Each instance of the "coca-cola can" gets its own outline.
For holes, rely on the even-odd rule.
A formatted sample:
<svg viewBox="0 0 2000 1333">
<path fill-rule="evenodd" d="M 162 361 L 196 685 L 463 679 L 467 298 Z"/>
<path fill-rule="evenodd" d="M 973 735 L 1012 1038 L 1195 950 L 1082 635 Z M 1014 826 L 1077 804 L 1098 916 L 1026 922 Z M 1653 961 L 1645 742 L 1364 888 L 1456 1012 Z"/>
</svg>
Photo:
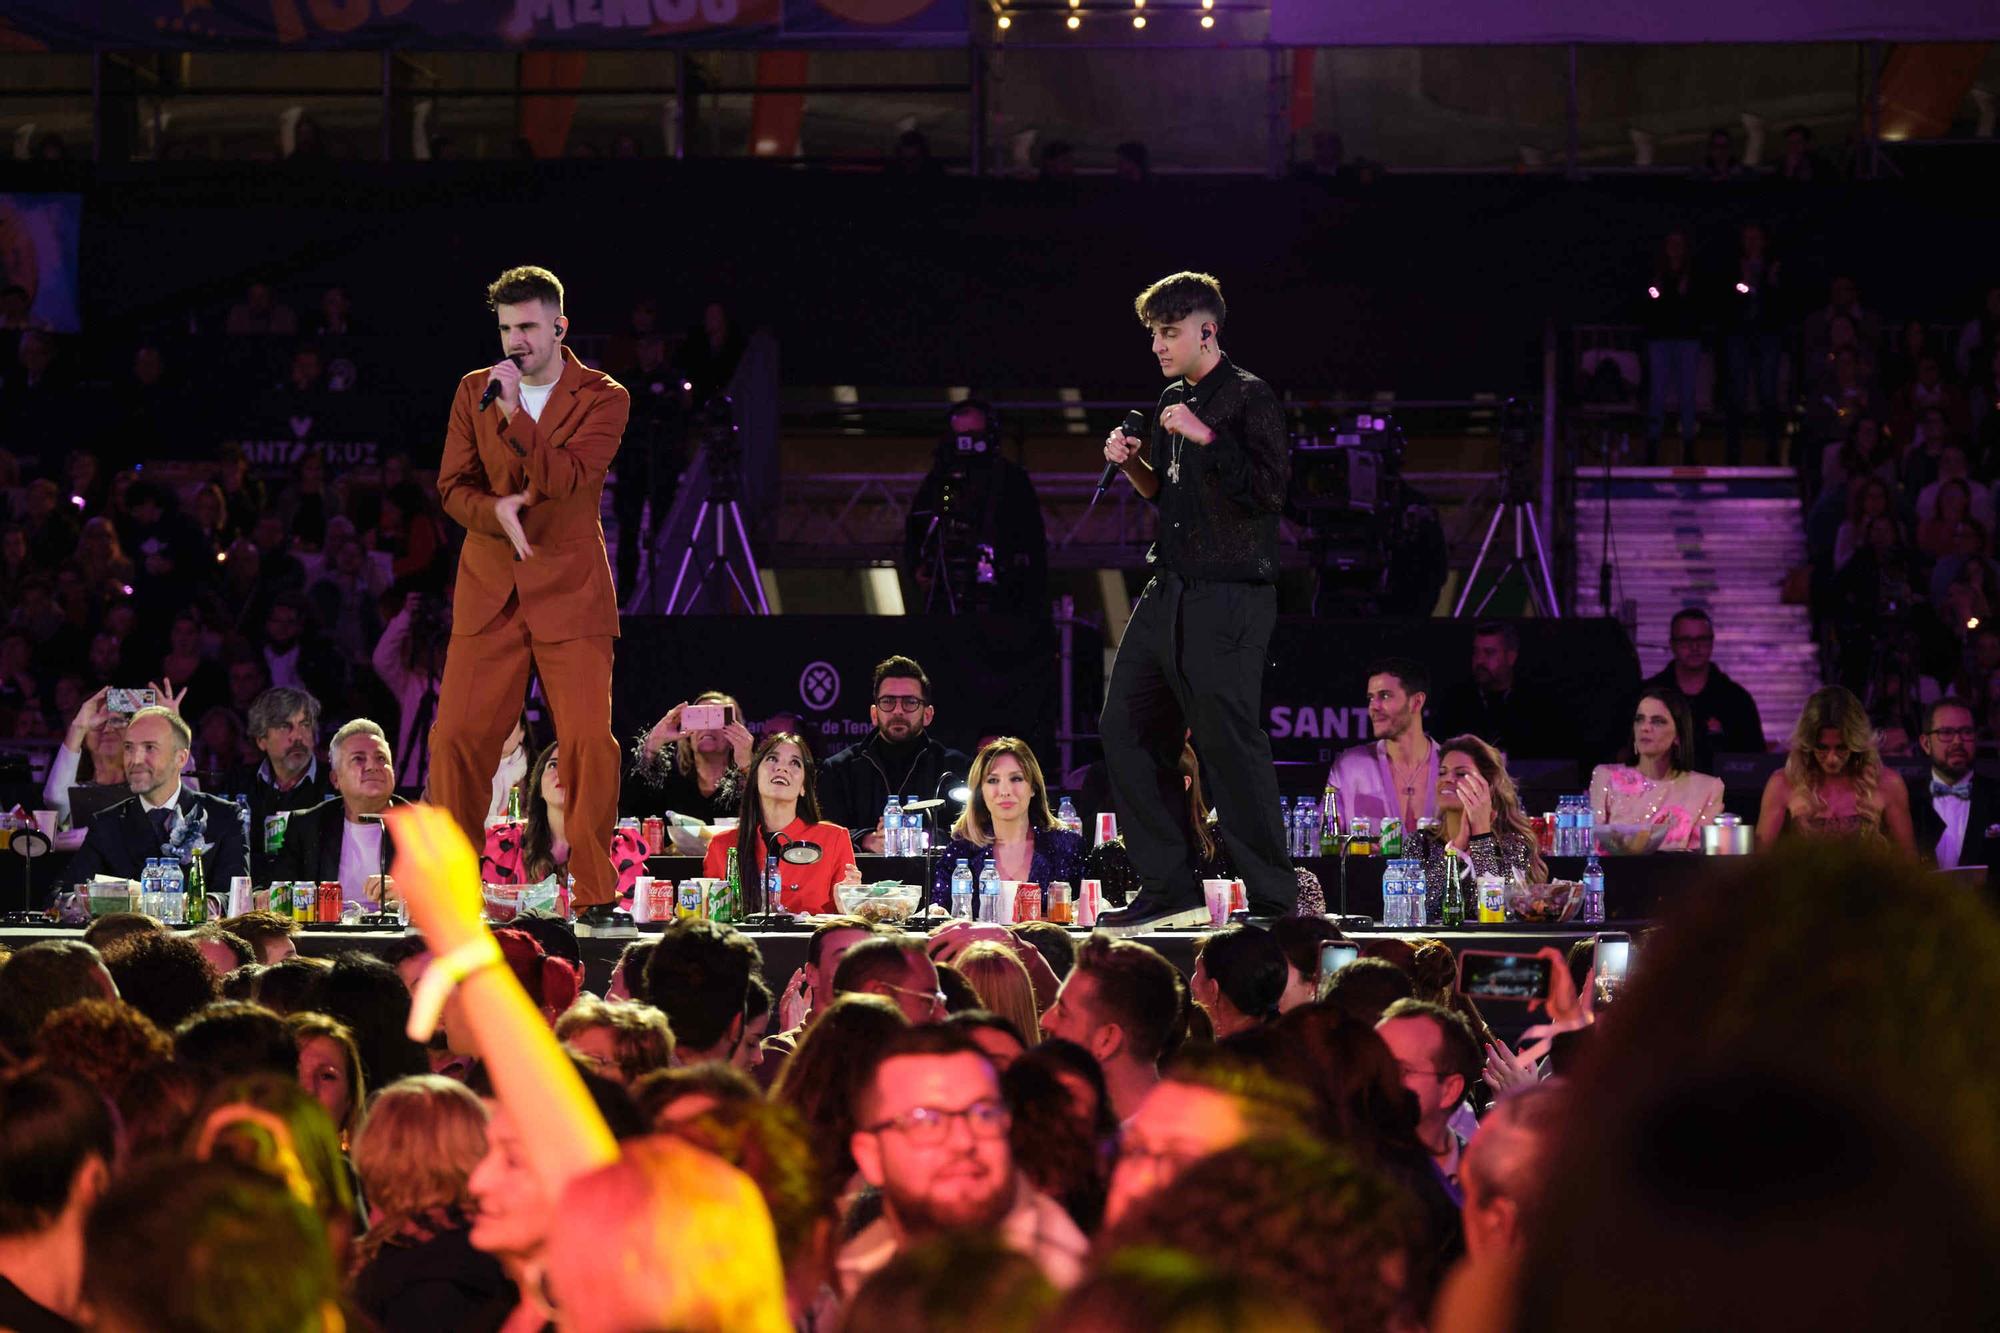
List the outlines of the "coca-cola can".
<svg viewBox="0 0 2000 1333">
<path fill-rule="evenodd" d="M 317 920 L 321 923 L 339 923 L 341 919 L 342 901 L 342 889 L 339 881 L 325 881 L 319 883 L 317 891 Z"/>
<path fill-rule="evenodd" d="M 1042 915 L 1041 890 L 1038 884 L 1023 881 L 1015 883 L 1012 922 L 1022 922 L 1040 920 Z"/>
<path fill-rule="evenodd" d="M 1247 902 L 1245 882 L 1241 878 L 1231 880 L 1231 912 L 1242 912 L 1247 911 Z"/>
<path fill-rule="evenodd" d="M 667 852 L 665 827 L 663 818 L 659 816 L 649 816 L 643 820 L 641 828 L 641 838 L 649 855 L 663 855 Z"/>
</svg>

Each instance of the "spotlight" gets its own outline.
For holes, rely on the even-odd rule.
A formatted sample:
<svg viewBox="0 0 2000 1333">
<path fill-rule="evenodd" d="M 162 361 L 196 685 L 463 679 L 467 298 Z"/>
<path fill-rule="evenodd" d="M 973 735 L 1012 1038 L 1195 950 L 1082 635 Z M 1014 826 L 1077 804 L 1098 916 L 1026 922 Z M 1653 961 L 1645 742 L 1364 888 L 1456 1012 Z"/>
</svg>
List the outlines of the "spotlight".
<svg viewBox="0 0 2000 1333">
<path fill-rule="evenodd" d="M 1660 299 L 1661 295 L 1660 289 L 1656 286 L 1649 285 L 1647 291 L 1649 298 L 1655 300 Z"/>
<path fill-rule="evenodd" d="M 1205 11 L 1214 9 L 1214 0 L 1202 0 L 1202 7 Z"/>
<path fill-rule="evenodd" d="M 1201 18 L 1201 26 L 1205 29 L 1213 29 L 1215 22 L 1213 15 L 1204 13 Z"/>
<path fill-rule="evenodd" d="M 1737 293 L 1745 295 L 1750 294 L 1752 289 L 1746 284 L 1740 281 L 1735 284 L 1735 289 Z"/>
<path fill-rule="evenodd" d="M 1135 14 L 1132 19 L 1132 26 L 1136 29 L 1144 29 L 1146 25 L 1146 20 L 1144 16 L 1140 14 Z"/>
<path fill-rule="evenodd" d="M 1074 31 L 1080 28 L 1080 19 L 1077 14 L 1072 13 L 1066 20 L 1066 25 L 1069 30 Z"/>
<path fill-rule="evenodd" d="M 998 17 L 997 24 L 998 28 L 1004 31 L 1012 27 L 1012 19 L 1010 15 L 1003 13 Z"/>
</svg>

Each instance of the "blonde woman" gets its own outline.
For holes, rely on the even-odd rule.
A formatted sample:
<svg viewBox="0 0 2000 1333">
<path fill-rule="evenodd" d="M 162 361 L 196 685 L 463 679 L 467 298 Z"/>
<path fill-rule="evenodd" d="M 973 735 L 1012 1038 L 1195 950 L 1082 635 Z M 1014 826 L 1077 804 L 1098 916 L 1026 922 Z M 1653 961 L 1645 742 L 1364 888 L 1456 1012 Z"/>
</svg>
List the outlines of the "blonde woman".
<svg viewBox="0 0 2000 1333">
<path fill-rule="evenodd" d="M 477 1096 L 460 1083 L 434 1074 L 402 1079 L 384 1088 L 371 1104 L 355 1145 L 353 1160 L 369 1204 L 369 1227 L 357 1248 L 357 1267 L 351 1286 L 352 1301 L 385 1333 L 426 1333 L 476 1325 L 482 1312 L 506 1307 L 509 1283 L 499 1260 L 471 1247 L 468 1178 L 486 1151 L 487 1112 Z"/>
<path fill-rule="evenodd" d="M 1010 1021 L 1025 1040 L 1033 1040 L 1040 1030 L 1040 1019 L 1030 975 L 1019 957 L 1005 945 L 990 941 L 979 941 L 968 946 L 956 956 L 952 963 L 972 985 L 984 1009 Z"/>
<path fill-rule="evenodd" d="M 1901 775 L 1883 766 L 1871 723 L 1860 700 L 1844 687 L 1828 686 L 1810 696 L 1789 740 L 1785 767 L 1772 774 L 1764 789 L 1755 836 L 1759 851 L 1771 850 L 1787 832 L 1829 837 L 1880 837 L 1913 856 L 1915 847 L 1908 791 Z"/>
<path fill-rule="evenodd" d="M 1030 882 L 1046 888 L 1051 881 L 1064 881 L 1076 888 L 1084 874 L 1085 846 L 1081 836 L 1055 826 L 1040 765 L 1025 740 L 1000 736 L 981 748 L 974 760 L 967 780 L 971 795 L 952 831 L 950 846 L 937 863 L 932 899 L 949 906 L 951 877 L 959 860 L 965 860 L 976 882 L 984 867 L 991 861 L 1000 880 Z"/>
<path fill-rule="evenodd" d="M 1441 908 L 1446 885 L 1448 855 L 1463 857 L 1472 875 L 1524 876 L 1534 882 L 1547 881 L 1548 873 L 1513 782 L 1498 751 L 1477 736 L 1461 735 L 1441 743 L 1437 792 L 1438 823 L 1435 832 L 1419 831 L 1410 841 L 1411 853 L 1422 865 L 1431 920 Z"/>
</svg>

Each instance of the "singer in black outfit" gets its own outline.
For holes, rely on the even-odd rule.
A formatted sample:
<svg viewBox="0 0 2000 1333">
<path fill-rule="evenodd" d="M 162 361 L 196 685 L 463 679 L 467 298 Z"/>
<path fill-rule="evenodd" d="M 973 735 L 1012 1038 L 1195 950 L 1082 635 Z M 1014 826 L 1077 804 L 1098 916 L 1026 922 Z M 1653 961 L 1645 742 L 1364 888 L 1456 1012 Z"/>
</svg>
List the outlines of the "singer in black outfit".
<svg viewBox="0 0 2000 1333">
<path fill-rule="evenodd" d="M 1227 310 L 1218 281 L 1206 274 L 1178 273 L 1151 285 L 1135 303 L 1168 384 L 1144 452 L 1122 427 L 1106 438 L 1105 455 L 1158 510 L 1157 539 L 1147 558 L 1155 570 L 1120 643 L 1101 720 L 1106 761 L 1125 840 L 1143 887 L 1129 907 L 1100 918 L 1100 925 L 1122 934 L 1200 922 L 1207 917 L 1188 831 L 1179 761 L 1185 732 L 1190 731 L 1221 814 L 1220 834 L 1244 883 L 1251 917 L 1277 917 L 1294 909 L 1298 886 L 1287 854 L 1271 750 L 1259 716 L 1262 680 L 1276 609 L 1278 519 L 1288 483 L 1289 461 L 1283 410 L 1269 385 L 1230 362 L 1218 343 Z"/>
</svg>

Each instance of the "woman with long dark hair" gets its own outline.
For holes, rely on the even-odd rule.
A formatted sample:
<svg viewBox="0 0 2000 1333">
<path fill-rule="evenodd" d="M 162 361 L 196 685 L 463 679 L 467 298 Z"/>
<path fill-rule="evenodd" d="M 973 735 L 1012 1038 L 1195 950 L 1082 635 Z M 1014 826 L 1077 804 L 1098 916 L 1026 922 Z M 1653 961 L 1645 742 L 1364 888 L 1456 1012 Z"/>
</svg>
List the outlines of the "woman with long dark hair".
<svg viewBox="0 0 2000 1333">
<path fill-rule="evenodd" d="M 765 735 L 753 753 L 739 808 L 737 828 L 719 833 L 708 845 L 703 874 L 718 878 L 725 874 L 728 850 L 737 849 L 746 909 L 826 914 L 835 911 L 833 887 L 856 867 L 850 834 L 842 825 L 822 820 L 817 791 L 817 764 L 802 738 L 792 732 Z M 773 853 L 779 857 L 780 895 L 776 903 L 765 902 L 765 864 Z"/>
<path fill-rule="evenodd" d="M 1611 824 L 1665 824 L 1669 829 L 1659 849 L 1673 851 L 1700 850 L 1700 829 L 1722 811 L 1724 789 L 1720 778 L 1691 771 L 1695 726 L 1687 700 L 1677 691 L 1660 689 L 1643 691 L 1633 707 L 1632 739 L 1620 763 L 1596 766 L 1590 780 L 1591 807 L 1599 820 Z"/>
<path fill-rule="evenodd" d="M 525 785 L 527 800 L 523 823 L 518 831 L 504 823 L 489 829 L 481 859 L 482 876 L 487 883 L 536 884 L 566 869 L 572 853 L 565 826 L 565 795 L 557 764 L 559 744 L 550 744 L 535 758 Z M 646 853 L 643 843 L 627 829 L 615 829 L 609 851 L 618 877 L 618 895 L 628 895 L 635 880 L 644 872 Z"/>
</svg>

